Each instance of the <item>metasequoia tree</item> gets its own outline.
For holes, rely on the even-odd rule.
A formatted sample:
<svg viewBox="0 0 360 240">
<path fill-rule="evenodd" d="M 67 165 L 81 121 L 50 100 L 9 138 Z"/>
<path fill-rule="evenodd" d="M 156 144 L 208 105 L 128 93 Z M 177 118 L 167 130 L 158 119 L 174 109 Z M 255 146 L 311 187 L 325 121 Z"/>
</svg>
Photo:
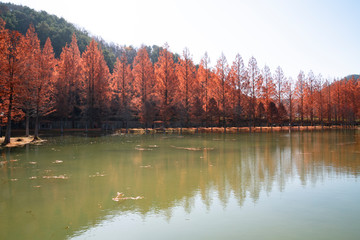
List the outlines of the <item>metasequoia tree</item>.
<svg viewBox="0 0 360 240">
<path fill-rule="evenodd" d="M 291 77 L 289 78 L 287 78 L 284 83 L 285 95 L 285 96 L 288 100 L 287 103 L 288 113 L 289 125 L 292 126 L 293 116 L 293 110 L 294 92 L 293 81 Z"/>
<path fill-rule="evenodd" d="M 270 69 L 266 64 L 262 72 L 263 82 L 262 88 L 261 95 L 262 100 L 265 107 L 266 116 L 267 120 L 267 124 L 273 123 L 274 119 L 273 118 L 275 117 L 274 106 L 270 105 L 274 98 L 276 93 L 275 85 L 272 78 Z M 280 105 L 279 103 L 278 108 Z"/>
<path fill-rule="evenodd" d="M 38 78 L 33 81 L 35 92 L 35 123 L 34 140 L 38 139 L 39 129 L 39 117 L 42 115 L 46 115 L 53 112 L 53 77 L 56 61 L 50 38 L 47 39 L 41 53 L 39 61 L 39 73 Z"/>
<path fill-rule="evenodd" d="M 7 30 L 5 30 L 5 20 L 4 22 L 2 18 L 0 18 L 0 137 L 2 137 L 2 127 L 4 122 L 5 124 L 4 112 L 6 111 L 3 97 L 4 82 L 3 73 L 6 70 L 2 68 L 4 64 L 5 66 L 6 56 L 5 58 L 6 46 L 6 40 Z"/>
<path fill-rule="evenodd" d="M 183 52 L 183 57 L 179 59 L 179 61 L 176 67 L 177 76 L 179 83 L 179 96 L 178 101 L 183 111 L 182 110 L 185 120 L 185 127 L 189 127 L 190 115 L 190 106 L 192 105 L 195 95 L 197 92 L 198 87 L 195 74 L 195 67 L 191 58 L 189 50 L 186 47 Z"/>
<path fill-rule="evenodd" d="M 113 96 L 113 101 L 115 101 L 115 112 L 119 115 L 123 122 L 126 126 L 127 129 L 130 116 L 130 102 L 133 96 L 132 75 L 131 69 L 128 63 L 127 57 L 125 52 L 121 53 L 121 57 L 116 60 L 112 76 L 112 88 L 114 93 Z"/>
<path fill-rule="evenodd" d="M 314 85 L 314 110 L 316 110 L 316 114 L 321 124 L 322 126 L 323 124 L 324 102 L 323 93 L 322 88 L 323 90 L 323 80 L 321 75 L 317 75 L 319 76 L 315 78 Z"/>
<path fill-rule="evenodd" d="M 258 68 L 256 59 L 252 56 L 249 60 L 247 71 L 248 75 L 247 81 L 248 80 L 249 97 L 248 112 L 249 118 L 253 120 L 253 124 L 255 125 L 255 118 L 256 110 L 255 112 L 256 106 L 256 98 L 259 91 L 261 85 L 261 81 L 259 68 Z"/>
<path fill-rule="evenodd" d="M 285 77 L 282 68 L 279 66 L 278 66 L 275 71 L 274 77 L 276 88 L 276 98 L 278 106 L 279 107 L 283 99 L 284 90 L 284 85 Z"/>
<path fill-rule="evenodd" d="M 240 54 L 237 54 L 233 63 L 230 70 L 229 77 L 231 86 L 233 91 L 232 98 L 234 112 L 233 116 L 236 123 L 239 124 L 240 122 L 243 109 L 242 102 L 243 88 L 247 88 L 246 83 L 246 70 L 244 66 L 243 60 Z"/>
<path fill-rule="evenodd" d="M 152 102 L 151 103 L 154 88 L 153 73 L 153 66 L 151 62 L 147 51 L 144 46 L 139 49 L 133 63 L 134 88 L 135 93 L 134 104 L 138 112 L 141 122 L 145 124 L 145 128 L 147 128 L 148 124 L 153 120 L 154 116 L 154 110 Z"/>
<path fill-rule="evenodd" d="M 20 94 L 21 107 L 25 113 L 26 131 L 26 136 L 29 136 L 29 120 L 31 115 L 34 110 L 36 101 L 36 88 L 34 83 L 39 81 L 40 67 L 40 58 L 41 52 L 40 45 L 40 41 L 38 38 L 33 25 L 30 25 L 25 36 L 22 39 L 21 46 L 22 44 L 22 49 L 20 57 L 23 63 L 23 73 L 21 76 L 21 96 Z"/>
<path fill-rule="evenodd" d="M 323 93 L 325 103 L 326 101 L 325 108 L 325 116 L 326 114 L 328 124 L 331 124 L 331 120 L 332 114 L 331 115 L 332 110 L 331 97 L 331 85 L 332 85 L 329 79 L 326 79 L 324 84 L 323 87 L 322 91 Z"/>
<path fill-rule="evenodd" d="M 71 119 L 74 127 L 74 121 L 80 117 L 81 109 L 82 102 L 80 101 L 84 98 L 85 92 L 83 78 L 83 65 L 75 34 L 73 34 L 71 43 L 63 48 L 56 68 L 57 76 L 55 83 L 54 93 L 56 114 L 62 120 Z"/>
<path fill-rule="evenodd" d="M 300 72 L 297 79 L 295 89 L 295 94 L 298 102 L 297 105 L 297 111 L 298 115 L 300 115 L 301 124 L 303 124 L 304 116 L 304 100 L 305 82 L 305 76 L 302 70 Z"/>
<path fill-rule="evenodd" d="M 86 90 L 85 99 L 85 110 L 87 118 L 90 124 L 90 128 L 99 127 L 102 120 L 101 118 L 105 116 L 107 112 L 109 106 L 110 92 L 110 83 L 109 85 L 110 75 L 109 70 L 105 61 L 101 50 L 93 38 L 82 55 L 83 64 L 84 68 L 84 85 Z M 97 125 L 93 125 L 96 120 Z"/>
<path fill-rule="evenodd" d="M 228 101 L 229 89 L 229 67 L 225 55 L 222 53 L 220 58 L 218 60 L 215 69 L 215 74 L 217 81 L 218 84 L 217 89 L 217 98 L 220 105 L 219 109 L 222 116 L 222 124 L 225 130 L 226 126 L 227 106 Z"/>
<path fill-rule="evenodd" d="M 342 95 L 342 90 L 341 81 L 339 80 L 337 80 L 333 82 L 332 87 L 332 101 L 334 113 L 334 119 L 337 125 L 339 123 L 341 119 L 341 110 L 342 98 L 341 93 Z"/>
<path fill-rule="evenodd" d="M 5 116 L 6 126 L 5 137 L 3 145 L 10 143 L 11 131 L 11 127 L 12 119 L 22 113 L 17 107 L 16 109 L 16 104 L 19 103 L 19 96 L 21 93 L 21 76 L 23 72 L 23 68 L 22 63 L 20 57 L 22 49 L 21 48 L 22 36 L 18 31 L 5 30 L 4 27 L 5 23 L 0 19 L 0 28 L 1 38 L 0 42 L 1 46 L 0 59 L 1 62 L 0 67 L 0 74 L 1 98 L 3 106 L 5 109 Z"/>
<path fill-rule="evenodd" d="M 310 71 L 305 81 L 305 88 L 304 95 L 305 93 L 304 100 L 304 105 L 307 119 L 310 119 L 311 123 L 311 125 L 313 125 L 314 115 L 314 93 L 315 77 L 313 72 L 311 71 Z"/>
<path fill-rule="evenodd" d="M 211 72 L 209 64 L 210 64 L 210 59 L 206 51 L 201 61 L 197 72 L 197 79 L 199 83 L 199 88 L 201 93 L 200 100 L 203 104 L 203 110 L 204 115 L 205 127 L 209 126 L 208 125 L 208 113 L 209 109 L 208 107 L 210 92 L 212 88 L 213 82 L 211 78 Z"/>
<path fill-rule="evenodd" d="M 174 112 L 170 109 L 175 106 L 175 101 L 179 101 L 177 93 L 178 85 L 175 72 L 175 66 L 173 58 L 173 54 L 169 51 L 169 47 L 166 43 L 163 48 L 160 50 L 159 55 L 158 61 L 155 65 L 155 72 L 156 82 L 155 86 L 156 96 L 160 102 L 160 114 L 161 118 L 165 125 L 169 122 Z M 150 70 L 150 64 L 149 66 L 149 72 Z"/>
</svg>

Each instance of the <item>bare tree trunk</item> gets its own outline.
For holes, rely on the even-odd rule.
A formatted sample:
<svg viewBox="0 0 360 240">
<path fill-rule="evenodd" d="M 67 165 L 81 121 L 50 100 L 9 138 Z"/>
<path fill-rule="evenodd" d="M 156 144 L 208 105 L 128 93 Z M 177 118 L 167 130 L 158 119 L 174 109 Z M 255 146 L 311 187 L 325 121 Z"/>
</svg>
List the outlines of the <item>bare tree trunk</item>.
<svg viewBox="0 0 360 240">
<path fill-rule="evenodd" d="M 38 137 L 39 133 L 39 107 L 37 105 L 36 113 L 35 126 L 34 135 L 34 139 L 32 140 L 39 140 L 39 135 Z"/>
<path fill-rule="evenodd" d="M 11 115 L 12 109 L 13 97 L 13 93 L 12 95 L 13 89 L 11 85 L 10 92 L 11 92 L 9 98 L 9 103 L 7 117 L 7 125 L 6 129 L 4 143 L 3 141 L 2 145 L 6 145 L 6 144 L 10 143 L 11 131 Z"/>
<path fill-rule="evenodd" d="M 25 119 L 26 117 L 25 123 L 26 121 L 25 126 L 25 132 L 26 132 L 25 134 L 27 138 L 30 134 L 29 127 L 29 122 L 30 118 L 29 114 L 29 110 L 26 110 L 26 114 Z"/>
</svg>

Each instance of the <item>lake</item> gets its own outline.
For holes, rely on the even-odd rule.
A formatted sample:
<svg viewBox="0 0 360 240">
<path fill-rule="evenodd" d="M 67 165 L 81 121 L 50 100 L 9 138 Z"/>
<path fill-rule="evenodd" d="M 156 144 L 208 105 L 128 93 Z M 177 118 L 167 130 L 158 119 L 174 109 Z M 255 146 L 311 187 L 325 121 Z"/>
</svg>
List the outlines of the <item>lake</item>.
<svg viewBox="0 0 360 240">
<path fill-rule="evenodd" d="M 28 145 L 21 148 L 5 149 L 0 154 L 0 239 L 278 239 L 360 239 L 360 130 L 335 130 L 327 131 L 284 133 L 201 134 L 195 135 L 130 135 L 90 137 L 82 136 L 66 136 L 48 137 L 43 145 Z"/>
</svg>

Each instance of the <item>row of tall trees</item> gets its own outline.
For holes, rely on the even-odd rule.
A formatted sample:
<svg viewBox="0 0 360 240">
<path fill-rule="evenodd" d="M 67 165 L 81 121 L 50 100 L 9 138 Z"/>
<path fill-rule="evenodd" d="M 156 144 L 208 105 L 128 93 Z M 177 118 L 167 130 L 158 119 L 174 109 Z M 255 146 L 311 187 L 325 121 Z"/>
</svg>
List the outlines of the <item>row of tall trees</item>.
<svg viewBox="0 0 360 240">
<path fill-rule="evenodd" d="M 5 28 L 5 22 L 0 20 L 0 67 L 0 110 L 1 124 L 6 124 L 6 143 L 10 139 L 11 121 L 25 119 L 28 134 L 30 116 L 35 119 L 35 138 L 38 137 L 39 117 L 44 116 L 54 121 L 71 121 L 75 128 L 75 122 L 80 121 L 86 122 L 87 127 L 99 127 L 103 121 L 121 121 L 126 128 L 131 120 L 141 122 L 145 128 L 151 126 L 155 120 L 160 121 L 165 126 L 217 126 L 266 125 L 295 123 L 302 124 L 354 122 L 359 118 L 360 110 L 359 102 L 360 81 L 354 78 L 330 81 L 320 75 L 316 76 L 311 70 L 306 76 L 301 70 L 296 80 L 286 77 L 281 67 L 277 67 L 273 74 L 268 66 L 260 69 L 255 58 L 251 57 L 246 67 L 239 53 L 231 65 L 222 53 L 212 69 L 210 60 L 206 52 L 199 65 L 194 64 L 189 50 L 185 48 L 181 57 L 170 52 L 167 43 L 159 51 L 159 56 L 156 62 L 150 60 L 148 47 L 143 46 L 137 50 L 134 58 L 124 46 L 121 57 L 117 58 L 111 74 L 101 49 L 93 39 L 82 54 L 79 50 L 75 33 L 71 42 L 63 48 L 59 58 L 55 58 L 49 38 L 42 49 L 34 27 L 30 26 L 26 35 Z"/>
</svg>

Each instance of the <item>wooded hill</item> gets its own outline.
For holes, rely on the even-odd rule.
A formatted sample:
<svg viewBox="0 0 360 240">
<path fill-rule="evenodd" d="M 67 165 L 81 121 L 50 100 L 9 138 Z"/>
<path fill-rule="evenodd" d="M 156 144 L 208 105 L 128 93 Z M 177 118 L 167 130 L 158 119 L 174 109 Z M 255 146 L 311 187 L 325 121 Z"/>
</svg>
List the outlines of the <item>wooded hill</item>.
<svg viewBox="0 0 360 240">
<path fill-rule="evenodd" d="M 125 51 L 127 55 L 127 59 L 131 65 L 136 55 L 136 49 L 132 46 L 122 46 L 104 41 L 101 37 L 96 36 L 92 36 L 84 29 L 77 27 L 73 24 L 68 22 L 63 18 L 60 18 L 54 15 L 51 15 L 44 11 L 39 12 L 25 6 L 22 6 L 9 3 L 4 3 L 0 2 L 0 16 L 6 23 L 6 28 L 8 29 L 17 31 L 24 35 L 25 35 L 30 24 L 33 25 L 40 41 L 41 48 L 43 47 L 47 38 L 51 39 L 56 59 L 60 56 L 63 47 L 71 42 L 73 33 L 75 33 L 80 53 L 83 53 L 86 47 L 90 42 L 93 37 L 99 44 L 101 46 L 104 58 L 109 68 L 110 72 L 112 72 L 116 59 L 121 56 L 122 52 Z M 161 47 L 154 45 L 152 47 L 148 46 L 146 47 L 150 58 L 153 63 L 157 62 Z M 178 53 L 174 57 L 179 58 Z"/>
</svg>

